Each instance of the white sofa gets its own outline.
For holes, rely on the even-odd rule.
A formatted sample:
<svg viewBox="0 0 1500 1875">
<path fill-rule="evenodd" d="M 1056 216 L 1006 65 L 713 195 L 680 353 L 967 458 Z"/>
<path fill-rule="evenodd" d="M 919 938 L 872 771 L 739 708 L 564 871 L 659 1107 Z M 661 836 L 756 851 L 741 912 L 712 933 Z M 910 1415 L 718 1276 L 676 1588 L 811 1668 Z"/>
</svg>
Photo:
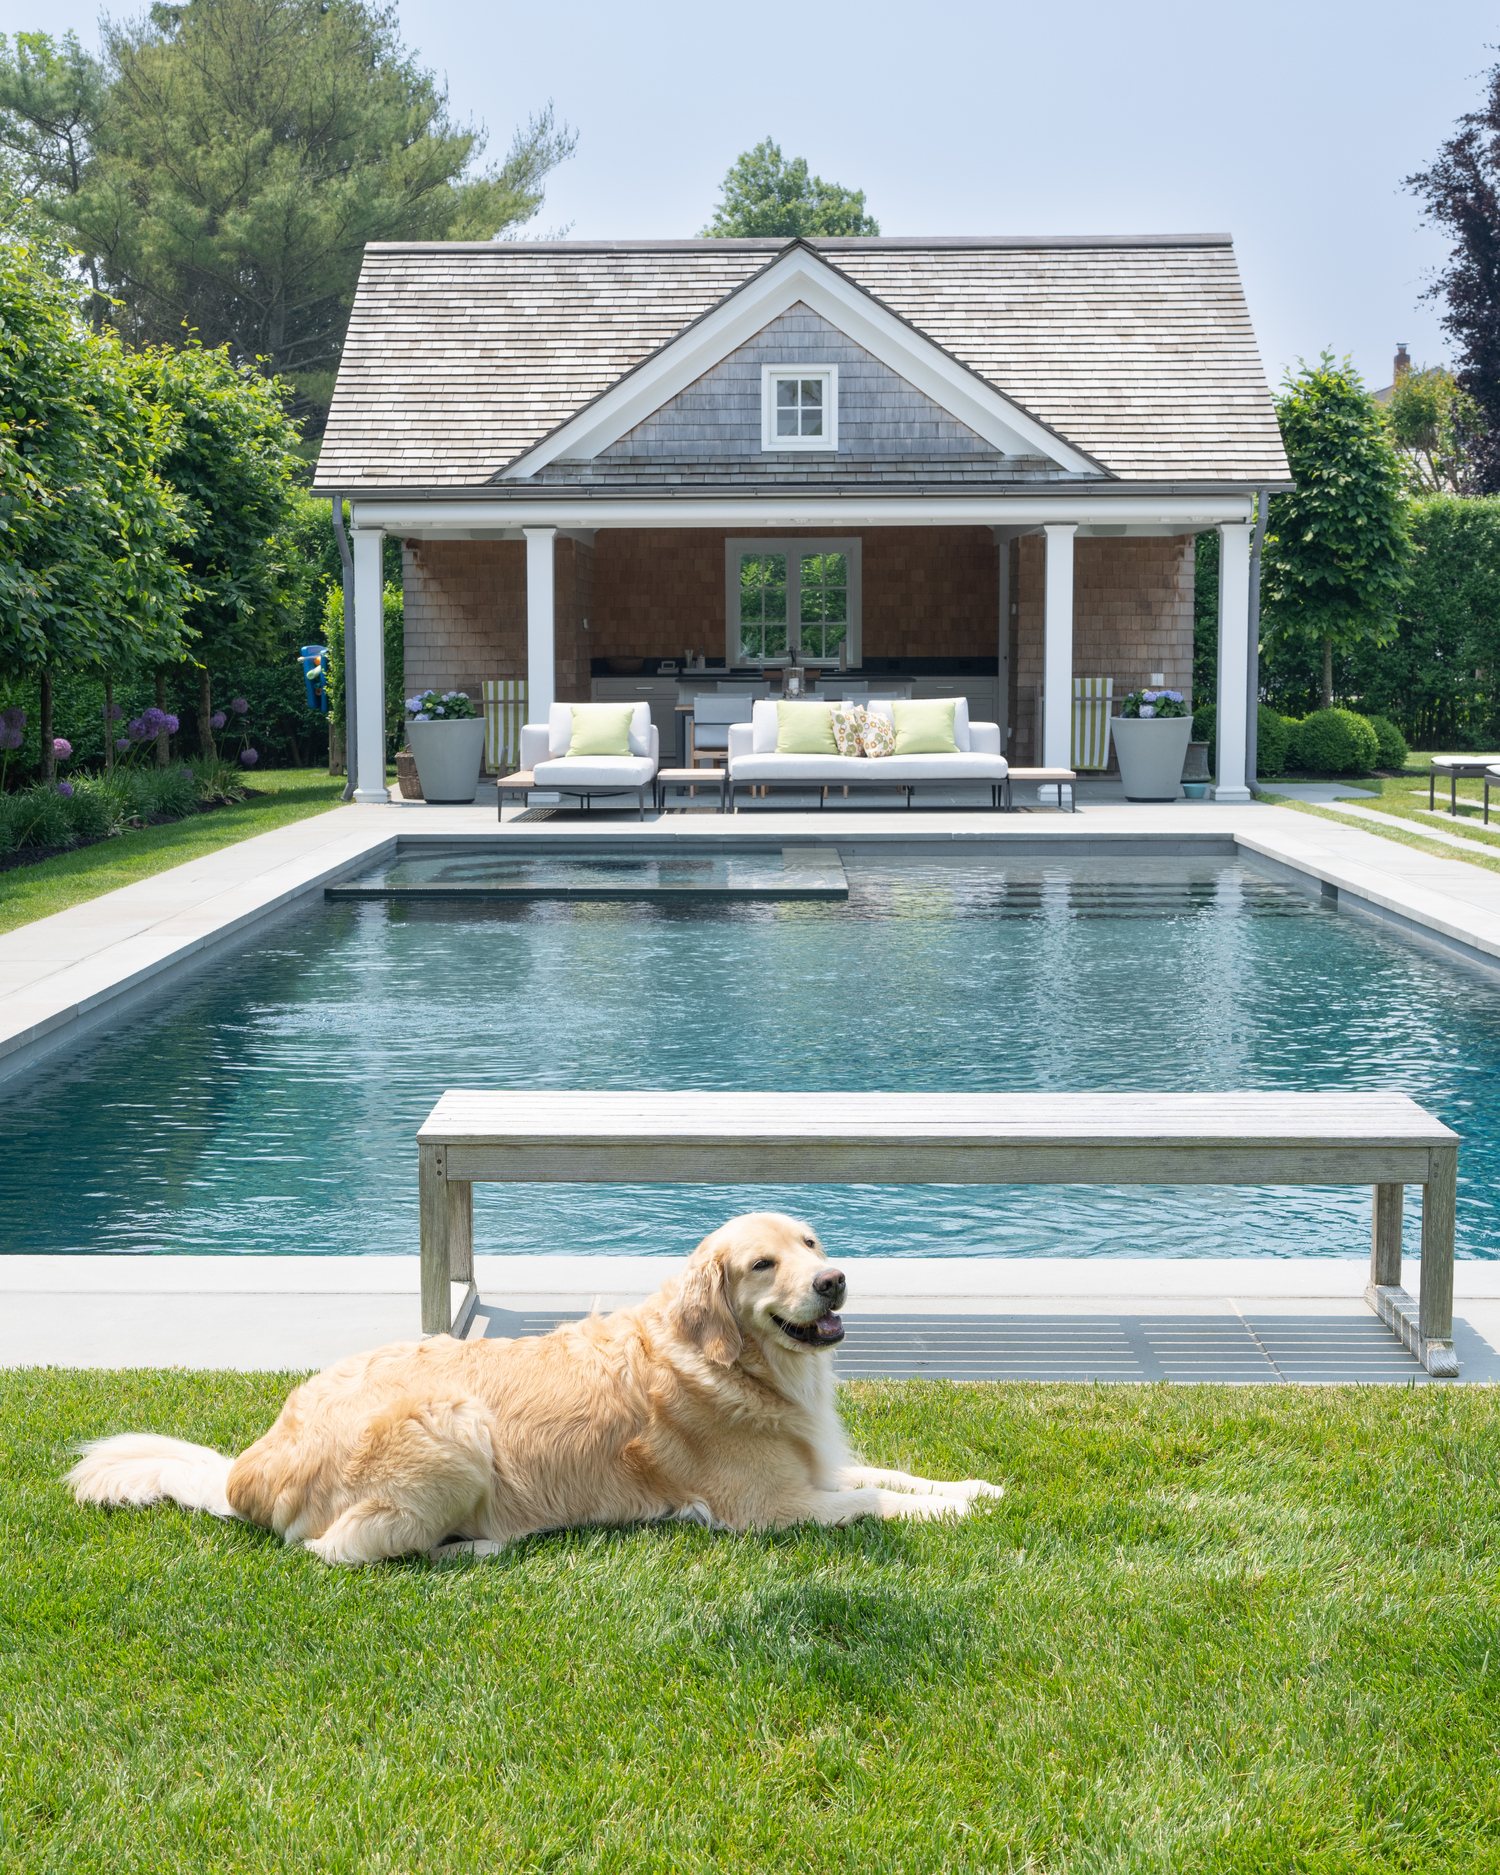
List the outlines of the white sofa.
<svg viewBox="0 0 1500 1875">
<path fill-rule="evenodd" d="M 1001 806 L 1009 769 L 1001 750 L 1001 736 L 998 724 L 969 721 L 967 698 L 955 699 L 954 730 L 957 753 L 896 755 L 879 757 L 776 753 L 778 722 L 775 700 L 755 702 L 751 724 L 731 724 L 729 731 L 729 791 L 736 810 L 739 787 L 817 787 L 825 801 L 829 786 L 904 789 L 910 807 L 913 787 L 922 783 L 984 783 L 990 785 L 992 806 Z M 890 716 L 890 702 L 875 698 L 866 707 Z"/>
<path fill-rule="evenodd" d="M 587 808 L 593 797 L 635 792 L 640 816 L 644 820 L 646 796 L 652 791 L 659 762 L 659 732 L 650 719 L 649 703 L 643 700 L 634 705 L 629 732 L 630 756 L 567 757 L 573 729 L 572 706 L 568 703 L 552 703 L 547 724 L 524 725 L 521 731 L 521 768 L 531 772 L 534 788 L 579 796 Z"/>
</svg>

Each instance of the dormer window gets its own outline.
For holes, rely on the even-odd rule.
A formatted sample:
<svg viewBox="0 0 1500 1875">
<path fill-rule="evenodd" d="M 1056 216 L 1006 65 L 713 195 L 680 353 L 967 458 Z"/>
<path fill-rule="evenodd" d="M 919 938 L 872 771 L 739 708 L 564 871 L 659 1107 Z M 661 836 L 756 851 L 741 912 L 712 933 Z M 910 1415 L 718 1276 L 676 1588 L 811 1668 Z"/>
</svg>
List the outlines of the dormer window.
<svg viewBox="0 0 1500 1875">
<path fill-rule="evenodd" d="M 763 366 L 763 451 L 810 450 L 836 450 L 838 446 L 837 367 L 813 365 L 791 366 Z"/>
</svg>

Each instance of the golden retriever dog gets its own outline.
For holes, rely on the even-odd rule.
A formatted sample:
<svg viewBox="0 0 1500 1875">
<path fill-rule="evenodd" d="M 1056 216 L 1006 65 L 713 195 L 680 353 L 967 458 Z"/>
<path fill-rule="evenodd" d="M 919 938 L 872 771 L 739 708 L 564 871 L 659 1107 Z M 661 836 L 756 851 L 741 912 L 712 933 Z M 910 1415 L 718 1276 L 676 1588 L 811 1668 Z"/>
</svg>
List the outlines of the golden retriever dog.
<svg viewBox="0 0 1500 1875">
<path fill-rule="evenodd" d="M 945 1484 L 852 1463 L 836 1409 L 830 1352 L 841 1340 L 845 1276 L 829 1263 L 811 1227 L 779 1213 L 735 1218 L 698 1245 L 682 1273 L 641 1305 L 563 1325 L 540 1338 L 456 1340 L 444 1334 L 347 1358 L 294 1390 L 270 1431 L 235 1459 L 167 1436 L 128 1434 L 91 1443 L 67 1478 L 81 1504 L 144 1505 L 160 1499 L 261 1525 L 331 1563 L 360 1566 L 415 1551 L 488 1553 L 522 1535 L 560 1528 L 681 1518 L 736 1530 L 774 1528 L 807 1521 L 838 1526 L 862 1517 L 927 1518 L 960 1515 L 1001 1488 L 978 1479 Z"/>
</svg>

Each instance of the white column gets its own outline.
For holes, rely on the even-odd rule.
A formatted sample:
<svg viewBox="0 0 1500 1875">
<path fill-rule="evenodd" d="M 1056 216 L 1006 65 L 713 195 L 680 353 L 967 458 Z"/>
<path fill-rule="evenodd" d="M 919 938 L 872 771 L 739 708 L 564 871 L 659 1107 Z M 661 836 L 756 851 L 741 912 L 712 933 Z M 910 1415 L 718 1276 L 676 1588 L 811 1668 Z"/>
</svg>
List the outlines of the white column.
<svg viewBox="0 0 1500 1875">
<path fill-rule="evenodd" d="M 1071 767 L 1075 524 L 1045 525 L 1044 698 L 1041 766 Z"/>
<path fill-rule="evenodd" d="M 383 611 L 383 534 L 377 530 L 355 528 L 352 541 L 354 583 L 356 651 L 355 672 L 356 688 L 357 782 L 354 799 L 358 803 L 387 803 L 390 797 L 385 784 L 385 673 Z"/>
<path fill-rule="evenodd" d="M 1215 800 L 1223 802 L 1247 802 L 1254 798 L 1246 785 L 1249 627 L 1249 587 L 1251 524 L 1221 524 L 1216 735 L 1217 739 Z"/>
<path fill-rule="evenodd" d="M 527 548 L 527 721 L 532 724 L 546 724 L 555 695 L 555 591 L 554 554 L 555 526 L 523 527 Z"/>
</svg>

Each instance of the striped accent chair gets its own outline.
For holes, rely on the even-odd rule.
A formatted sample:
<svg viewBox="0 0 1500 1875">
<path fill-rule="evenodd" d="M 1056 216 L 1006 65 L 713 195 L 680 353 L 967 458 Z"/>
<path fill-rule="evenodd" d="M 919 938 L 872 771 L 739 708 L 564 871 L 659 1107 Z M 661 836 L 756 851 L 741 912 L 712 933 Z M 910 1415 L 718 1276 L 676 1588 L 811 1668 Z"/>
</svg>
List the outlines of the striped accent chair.
<svg viewBox="0 0 1500 1875">
<path fill-rule="evenodd" d="M 486 728 L 485 739 L 485 759 L 487 770 L 496 776 L 516 772 L 520 764 L 520 731 L 526 720 L 527 683 L 525 678 L 483 680 L 483 697 Z"/>
<path fill-rule="evenodd" d="M 1073 677 L 1071 765 L 1075 770 L 1103 770 L 1108 766 L 1110 749 L 1112 692 L 1112 677 Z"/>
</svg>

